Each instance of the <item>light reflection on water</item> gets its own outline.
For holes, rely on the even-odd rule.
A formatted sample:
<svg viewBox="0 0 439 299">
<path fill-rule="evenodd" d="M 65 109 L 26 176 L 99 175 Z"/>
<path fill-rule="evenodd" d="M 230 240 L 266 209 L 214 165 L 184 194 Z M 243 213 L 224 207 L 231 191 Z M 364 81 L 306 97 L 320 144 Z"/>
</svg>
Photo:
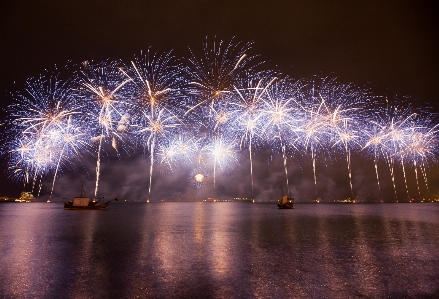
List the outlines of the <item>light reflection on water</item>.
<svg viewBox="0 0 439 299">
<path fill-rule="evenodd" d="M 400 298 L 439 297 L 439 204 L 297 204 L 294 210 L 278 210 L 275 204 L 226 202 L 215 203 L 197 202 L 179 203 L 166 202 L 162 203 L 112 203 L 107 211 L 64 211 L 60 203 L 0 203 L 0 298 L 273 298 L 330 298 L 381 297 Z"/>
</svg>

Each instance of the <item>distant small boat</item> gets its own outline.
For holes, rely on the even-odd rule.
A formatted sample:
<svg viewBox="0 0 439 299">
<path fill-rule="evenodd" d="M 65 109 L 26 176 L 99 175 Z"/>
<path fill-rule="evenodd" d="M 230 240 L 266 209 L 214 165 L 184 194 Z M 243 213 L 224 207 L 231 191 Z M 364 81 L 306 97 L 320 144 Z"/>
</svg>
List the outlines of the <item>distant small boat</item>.
<svg viewBox="0 0 439 299">
<path fill-rule="evenodd" d="M 203 200 L 203 202 L 216 202 L 219 200 L 216 198 L 210 197 L 208 198 Z"/>
<path fill-rule="evenodd" d="M 284 197 L 283 195 L 281 200 L 278 200 L 277 207 L 278 205 L 279 209 L 293 209 L 294 202 L 294 198 L 290 197 L 285 195 Z"/>
<path fill-rule="evenodd" d="M 79 197 L 74 197 L 72 201 L 66 201 L 64 204 L 64 210 L 101 210 L 106 209 L 109 205 L 111 201 L 106 201 L 102 203 L 101 202 L 102 198 L 97 200 L 98 201 L 92 200 L 91 202 L 89 198 L 84 195 L 83 189 L 82 185 L 81 194 Z M 116 198 L 112 198 L 117 201 L 118 199 Z"/>
<path fill-rule="evenodd" d="M 253 203 L 256 201 L 252 198 L 246 198 L 236 197 L 232 200 L 234 201 L 243 202 L 249 202 Z"/>
</svg>

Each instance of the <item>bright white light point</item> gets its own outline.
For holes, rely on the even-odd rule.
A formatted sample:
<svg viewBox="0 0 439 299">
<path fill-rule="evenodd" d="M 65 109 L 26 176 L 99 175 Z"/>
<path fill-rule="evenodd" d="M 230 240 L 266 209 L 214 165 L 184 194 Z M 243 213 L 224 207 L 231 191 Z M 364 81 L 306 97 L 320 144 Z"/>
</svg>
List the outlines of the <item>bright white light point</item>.
<svg viewBox="0 0 439 299">
<path fill-rule="evenodd" d="M 196 174 L 194 177 L 195 181 L 198 182 L 203 182 L 204 178 L 204 175 L 199 173 L 200 174 Z"/>
</svg>

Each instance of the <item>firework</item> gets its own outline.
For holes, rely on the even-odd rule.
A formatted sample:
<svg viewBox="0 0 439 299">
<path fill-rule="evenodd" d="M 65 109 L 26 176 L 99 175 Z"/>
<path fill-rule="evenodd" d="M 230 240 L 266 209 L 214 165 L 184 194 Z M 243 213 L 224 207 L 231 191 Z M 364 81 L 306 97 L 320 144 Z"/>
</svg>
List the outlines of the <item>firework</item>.
<svg viewBox="0 0 439 299">
<path fill-rule="evenodd" d="M 196 159 L 197 155 L 197 140 L 193 137 L 189 137 L 186 135 L 179 134 L 175 137 L 172 137 L 164 139 L 159 146 L 157 155 L 158 155 L 160 163 L 166 165 L 172 170 L 174 166 L 178 165 L 179 166 L 186 164 L 191 164 Z"/>
<path fill-rule="evenodd" d="M 148 51 L 146 55 L 142 53 L 131 62 L 131 66 L 121 69 L 125 76 L 132 83 L 128 89 L 130 102 L 133 108 L 133 124 L 135 139 L 149 152 L 150 158 L 149 187 L 149 195 L 151 191 L 153 168 L 155 160 L 155 156 L 156 144 L 161 142 L 166 143 L 166 135 L 172 132 L 176 133 L 176 128 L 182 124 L 178 117 L 179 111 L 183 105 L 178 101 L 182 96 L 186 82 L 183 76 L 182 65 L 170 52 L 161 55 Z M 162 163 L 166 160 L 170 168 L 175 156 L 172 150 L 175 150 L 175 144 L 167 143 L 163 148 L 161 155 Z"/>
<path fill-rule="evenodd" d="M 182 123 L 178 116 L 171 111 L 165 108 L 163 108 L 154 110 L 154 114 L 150 114 L 149 111 L 143 111 L 143 115 L 139 118 L 137 123 L 133 127 L 135 131 L 136 139 L 140 140 L 139 143 L 145 145 L 149 151 L 150 159 L 149 188 L 149 195 L 151 191 L 153 168 L 156 152 L 156 145 L 167 139 L 174 134 L 178 133 L 179 130 Z"/>
<path fill-rule="evenodd" d="M 131 65 L 120 68 L 121 72 L 129 79 L 131 83 L 129 87 L 127 96 L 137 111 L 142 111 L 149 110 L 151 115 L 154 115 L 154 110 L 167 106 L 170 110 L 169 103 L 174 107 L 178 107 L 177 101 L 183 97 L 187 82 L 184 76 L 182 64 L 171 52 L 162 54 L 148 52 L 145 56 L 141 51 L 140 56 L 136 56 L 132 62 L 131 60 Z"/>
<path fill-rule="evenodd" d="M 239 140 L 239 145 L 241 149 L 247 147 L 249 152 L 252 199 L 253 197 L 254 188 L 253 167 L 253 156 L 252 152 L 254 147 L 264 139 L 262 135 L 263 129 L 262 119 L 263 103 L 262 97 L 266 92 L 269 87 L 277 78 L 260 78 L 255 77 L 247 80 L 242 80 L 237 87 L 235 85 L 235 96 L 238 100 L 231 103 L 232 111 L 230 114 L 234 116 L 234 118 L 230 125 L 229 130 L 231 129 L 233 136 L 237 136 Z"/>
<path fill-rule="evenodd" d="M 25 91 L 14 94 L 14 103 L 7 108 L 8 118 L 2 125 L 2 155 L 7 155 L 10 177 L 40 190 L 43 178 L 53 174 L 51 196 L 54 190 L 56 179 L 66 169 L 73 169 L 86 152 L 96 152 L 96 178 L 95 197 L 97 196 L 101 167 L 101 155 L 112 147 L 119 158 L 122 150 L 127 153 L 140 147 L 150 160 L 148 189 L 150 197 L 154 167 L 157 162 L 171 171 L 177 171 L 181 166 L 193 168 L 189 180 L 193 186 L 199 188 L 206 184 L 209 175 L 206 169 L 211 169 L 214 189 L 220 172 L 229 170 L 238 163 L 238 151 L 248 151 L 252 194 L 254 187 L 253 161 L 259 149 L 282 155 L 286 183 L 289 197 L 289 156 L 311 154 L 315 190 L 317 195 L 316 160 L 336 161 L 339 156 L 346 161 L 351 196 L 354 197 L 351 154 L 355 152 L 373 156 L 377 185 L 381 189 L 378 161 L 384 161 L 390 171 L 394 193 L 396 198 L 395 166 L 401 166 L 407 197 L 409 193 L 408 171 L 414 168 L 418 196 L 421 196 L 421 178 L 428 191 L 427 166 L 437 160 L 438 126 L 428 111 L 415 110 L 409 105 L 390 104 L 388 99 L 374 95 L 369 89 L 339 82 L 334 78 L 317 78 L 295 80 L 271 70 L 260 70 L 261 63 L 257 55 L 251 54 L 253 43 L 228 42 L 206 39 L 201 56 L 197 56 L 191 49 L 189 59 L 179 59 L 170 52 L 161 54 L 148 51 L 137 56 L 128 64 L 118 61 L 109 60 L 99 63 L 84 62 L 71 79 L 61 80 L 58 72 L 26 80 Z"/>
<path fill-rule="evenodd" d="M 196 188 L 198 189 L 203 187 L 206 183 L 207 179 L 208 181 L 209 176 L 208 172 L 203 168 L 196 168 L 191 171 L 188 179 L 191 185 Z"/>
<path fill-rule="evenodd" d="M 361 143 L 363 136 L 359 134 L 363 125 L 363 109 L 368 105 L 373 96 L 366 90 L 361 89 L 351 84 L 343 84 L 339 83 L 333 78 L 315 78 L 309 82 L 306 82 L 300 93 L 300 101 L 296 101 L 304 113 L 300 134 L 301 143 L 305 150 L 310 150 L 313 167 L 314 183 L 317 191 L 316 163 L 317 155 L 322 155 L 331 156 L 330 149 L 343 151 L 346 157 L 351 195 L 353 197 L 351 162 L 350 158 L 352 149 L 357 150 L 361 149 Z"/>
<path fill-rule="evenodd" d="M 269 141 L 272 146 L 281 150 L 283 159 L 287 190 L 287 195 L 290 196 L 289 189 L 287 162 L 287 148 L 288 144 L 292 144 L 294 147 L 295 142 L 294 141 L 298 139 L 298 129 L 301 124 L 301 115 L 293 104 L 295 103 L 295 98 L 299 89 L 288 77 L 281 80 L 277 80 L 268 87 L 266 92 L 262 96 L 261 120 L 264 124 L 263 133 Z"/>
<path fill-rule="evenodd" d="M 58 141 L 60 136 L 57 132 L 63 125 L 66 121 L 79 112 L 80 107 L 71 91 L 75 81 L 69 80 L 63 81 L 58 79 L 59 74 L 55 73 L 47 76 L 41 76 L 37 78 L 31 78 L 26 81 L 25 92 L 16 94 L 15 96 L 16 102 L 8 107 L 10 117 L 9 121 L 14 128 L 16 141 L 10 144 L 11 164 L 9 168 L 13 171 L 14 175 L 19 173 L 23 174 L 24 183 L 29 182 L 30 173 L 33 173 L 33 180 L 32 191 L 35 186 L 36 179 L 48 173 L 50 170 L 55 168 L 55 178 L 59 168 L 60 160 L 55 157 L 61 156 Z"/>
<path fill-rule="evenodd" d="M 57 128 L 48 133 L 53 142 L 58 156 L 57 163 L 55 169 L 49 200 L 51 199 L 54 189 L 56 178 L 61 165 L 70 165 L 74 167 L 73 160 L 80 160 L 84 152 L 90 149 L 89 137 L 83 129 L 80 122 L 71 115 L 67 120 L 61 123 L 58 123 Z"/>
<path fill-rule="evenodd" d="M 200 158 L 203 162 L 203 164 L 212 165 L 213 169 L 213 175 L 214 189 L 216 186 L 216 175 L 218 170 L 225 170 L 234 166 L 237 161 L 237 151 L 234 140 L 229 140 L 224 137 L 217 137 L 200 149 Z"/>
<path fill-rule="evenodd" d="M 188 60 L 187 74 L 190 80 L 194 95 L 196 95 L 195 104 L 187 111 L 190 112 L 200 106 L 208 106 L 222 100 L 222 97 L 233 91 L 235 86 L 239 80 L 244 78 L 251 74 L 257 66 L 262 63 L 256 61 L 257 56 L 252 56 L 248 54 L 253 43 L 234 43 L 232 39 L 226 46 L 223 41 L 213 41 L 213 45 L 210 45 L 207 38 L 203 50 L 204 55 L 198 58 L 191 49 L 191 56 Z"/>
<path fill-rule="evenodd" d="M 97 156 L 95 198 L 97 197 L 100 173 L 100 164 L 102 147 L 104 142 L 111 142 L 112 147 L 117 151 L 118 149 L 118 143 L 124 142 L 121 133 L 117 129 L 124 125 L 123 121 L 126 121 L 129 115 L 127 106 L 122 95 L 122 88 L 131 80 L 124 78 L 118 66 L 120 62 L 108 60 L 99 64 L 85 64 L 83 69 L 78 73 L 81 89 L 79 94 L 87 105 L 87 120 L 91 125 L 94 130 L 93 134 L 92 141 L 98 143 Z"/>
</svg>

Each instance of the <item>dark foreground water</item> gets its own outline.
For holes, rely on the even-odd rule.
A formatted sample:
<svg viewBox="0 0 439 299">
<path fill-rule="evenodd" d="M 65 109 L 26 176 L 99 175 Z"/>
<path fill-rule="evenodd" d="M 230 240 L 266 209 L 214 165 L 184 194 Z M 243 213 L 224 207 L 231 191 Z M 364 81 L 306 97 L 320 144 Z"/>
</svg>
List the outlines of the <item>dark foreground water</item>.
<svg viewBox="0 0 439 299">
<path fill-rule="evenodd" d="M 60 203 L 0 203 L 0 298 L 357 298 L 439 298 L 439 204 L 297 204 L 294 210 L 278 210 L 275 204 L 230 202 L 212 203 L 123 203 L 113 202 L 107 211 L 64 211 Z"/>
</svg>

